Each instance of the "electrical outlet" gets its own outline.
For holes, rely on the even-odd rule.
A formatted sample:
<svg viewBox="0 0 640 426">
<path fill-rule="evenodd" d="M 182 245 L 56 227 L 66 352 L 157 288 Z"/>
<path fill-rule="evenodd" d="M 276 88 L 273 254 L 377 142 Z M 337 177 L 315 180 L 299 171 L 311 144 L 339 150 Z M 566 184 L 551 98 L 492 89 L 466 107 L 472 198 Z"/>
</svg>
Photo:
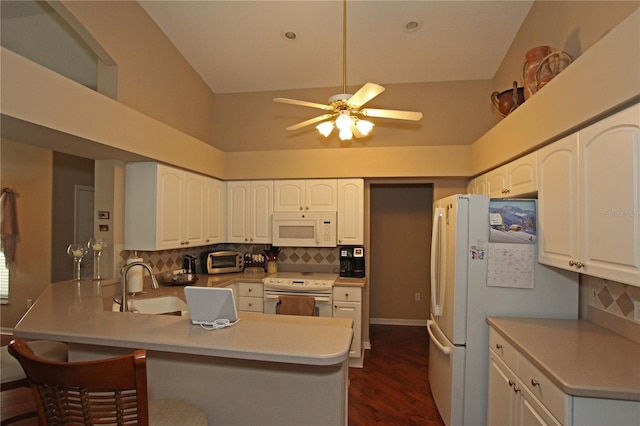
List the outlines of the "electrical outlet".
<svg viewBox="0 0 640 426">
<path fill-rule="evenodd" d="M 416 291 L 414 298 L 415 296 L 415 301 L 420 301 L 421 299 L 421 293 L 417 292 Z"/>
<path fill-rule="evenodd" d="M 640 322 L 640 301 L 634 301 L 634 321 L 639 322 Z"/>
</svg>

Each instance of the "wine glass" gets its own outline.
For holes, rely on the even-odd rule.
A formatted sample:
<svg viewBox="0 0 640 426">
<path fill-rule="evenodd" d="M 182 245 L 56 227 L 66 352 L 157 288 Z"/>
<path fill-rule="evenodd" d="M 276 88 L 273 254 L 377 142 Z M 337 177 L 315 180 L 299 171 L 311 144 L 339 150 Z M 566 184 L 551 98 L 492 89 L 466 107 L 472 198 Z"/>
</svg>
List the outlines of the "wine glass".
<svg viewBox="0 0 640 426">
<path fill-rule="evenodd" d="M 93 237 L 88 241 L 87 246 L 88 249 L 93 251 L 93 263 L 94 261 L 93 270 L 93 280 L 97 281 L 103 279 L 100 275 L 100 259 L 102 251 L 107 248 L 107 243 L 101 238 L 97 238 Z"/>
<path fill-rule="evenodd" d="M 73 259 L 75 263 L 75 278 L 71 281 L 81 281 L 81 263 L 83 259 L 87 253 L 87 249 L 84 244 L 72 244 L 68 246 L 67 252 Z"/>
</svg>

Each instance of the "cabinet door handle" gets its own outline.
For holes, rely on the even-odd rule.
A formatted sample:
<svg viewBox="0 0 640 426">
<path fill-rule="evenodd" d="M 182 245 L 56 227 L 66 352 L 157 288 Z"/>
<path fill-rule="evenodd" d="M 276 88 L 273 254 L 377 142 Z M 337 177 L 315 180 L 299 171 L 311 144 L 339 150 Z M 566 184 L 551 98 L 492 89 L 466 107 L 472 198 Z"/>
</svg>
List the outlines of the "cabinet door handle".
<svg viewBox="0 0 640 426">
<path fill-rule="evenodd" d="M 509 386 L 512 387 L 515 385 L 515 382 L 509 379 L 508 382 Z"/>
<path fill-rule="evenodd" d="M 496 343 L 496 349 L 500 349 L 499 350 L 503 348 L 503 347 L 500 343 Z"/>
<path fill-rule="evenodd" d="M 570 266 L 575 266 L 577 268 L 581 268 L 585 265 L 582 262 L 570 260 L 569 263 Z"/>
<path fill-rule="evenodd" d="M 531 379 L 531 382 L 532 386 L 540 386 L 540 382 L 539 381 L 535 379 Z"/>
<path fill-rule="evenodd" d="M 522 390 L 519 387 L 515 386 L 513 387 L 514 393 L 518 393 Z"/>
</svg>

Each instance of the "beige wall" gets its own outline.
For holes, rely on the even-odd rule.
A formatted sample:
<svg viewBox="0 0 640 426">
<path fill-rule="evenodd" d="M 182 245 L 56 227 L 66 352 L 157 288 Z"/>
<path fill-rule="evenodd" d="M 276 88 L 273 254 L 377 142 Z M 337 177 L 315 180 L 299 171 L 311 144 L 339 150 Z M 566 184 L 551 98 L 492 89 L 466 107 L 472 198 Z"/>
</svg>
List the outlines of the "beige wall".
<svg viewBox="0 0 640 426">
<path fill-rule="evenodd" d="M 400 320 L 404 323 L 413 321 L 417 324 L 426 324 L 429 310 L 429 260 L 431 233 L 431 213 L 433 198 L 433 185 L 372 185 L 371 190 L 371 205 L 370 218 L 371 228 L 376 230 L 372 233 L 369 247 L 370 275 L 368 280 L 370 296 L 370 321 L 385 322 Z M 415 293 L 420 293 L 420 301 L 415 300 Z"/>
<path fill-rule="evenodd" d="M 27 310 L 27 299 L 35 300 L 50 282 L 51 266 L 51 242 L 52 229 L 51 222 L 52 210 L 51 206 L 52 192 L 52 151 L 3 139 L 0 142 L 1 157 L 0 186 L 11 188 L 16 194 L 19 236 L 17 247 L 15 267 L 10 270 L 10 290 L 9 303 L 0 310 L 1 327 L 13 327 Z"/>
<path fill-rule="evenodd" d="M 53 231 L 51 241 L 52 253 L 51 251 L 52 265 L 51 274 L 49 278 L 50 282 L 69 280 L 73 278 L 74 263 L 72 258 L 66 252 L 68 245 L 74 243 L 86 243 L 86 241 L 74 241 L 75 223 L 75 185 L 94 188 L 94 161 L 85 158 L 54 152 L 53 156 L 52 209 L 52 221 Z M 86 266 L 87 259 L 82 263 Z"/>
<path fill-rule="evenodd" d="M 387 90 L 368 103 L 368 107 L 419 111 L 423 113 L 423 118 L 416 122 L 384 119 L 371 119 L 376 124 L 371 137 L 342 142 L 334 135 L 328 138 L 321 136 L 312 125 L 296 131 L 285 130 L 290 126 L 325 113 L 321 110 L 273 102 L 273 98 L 282 97 L 326 103 L 330 96 L 343 91 L 339 87 L 284 91 L 215 95 L 216 110 L 214 125 L 215 145 L 226 152 L 246 152 L 259 141 L 261 151 L 277 150 L 338 149 L 343 152 L 348 148 L 359 149 L 363 148 L 421 146 L 442 146 L 469 145 L 499 121 L 490 100 L 491 81 L 479 81 L 462 81 L 404 84 L 383 84 Z M 352 93 L 360 87 L 356 86 L 347 89 Z M 464 120 L 464 126 L 459 125 Z"/>
<path fill-rule="evenodd" d="M 95 39 L 114 61 L 118 68 L 117 85 L 117 100 L 121 103 L 205 142 L 211 142 L 213 135 L 213 93 L 180 53 L 138 3 L 134 1 L 62 1 L 61 3 Z"/>
<path fill-rule="evenodd" d="M 522 70 L 525 59 L 525 53 L 532 48 L 541 45 L 545 45 L 568 52 L 574 59 L 579 57 L 601 39 L 607 33 L 614 28 L 640 6 L 640 1 L 616 1 L 606 0 L 604 1 L 535 1 L 531 9 L 503 60 L 493 79 L 494 90 L 501 91 L 512 87 L 512 81 L 517 80 L 522 87 Z M 635 40 L 629 40 L 632 44 Z"/>
</svg>

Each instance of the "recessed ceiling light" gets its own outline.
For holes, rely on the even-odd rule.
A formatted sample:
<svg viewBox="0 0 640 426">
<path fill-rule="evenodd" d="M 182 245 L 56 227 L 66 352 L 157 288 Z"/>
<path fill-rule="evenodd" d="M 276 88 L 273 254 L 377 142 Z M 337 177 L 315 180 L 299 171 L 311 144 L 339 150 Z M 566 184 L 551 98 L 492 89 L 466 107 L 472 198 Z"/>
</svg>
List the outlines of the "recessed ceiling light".
<svg viewBox="0 0 640 426">
<path fill-rule="evenodd" d="M 414 32 L 418 30 L 421 26 L 421 22 L 418 20 L 410 20 L 403 23 L 403 30 L 407 32 Z"/>
<path fill-rule="evenodd" d="M 286 30 L 288 31 L 283 31 L 281 34 L 284 39 L 289 41 L 293 41 L 297 39 L 298 37 L 297 33 L 296 32 L 291 30 Z"/>
</svg>

